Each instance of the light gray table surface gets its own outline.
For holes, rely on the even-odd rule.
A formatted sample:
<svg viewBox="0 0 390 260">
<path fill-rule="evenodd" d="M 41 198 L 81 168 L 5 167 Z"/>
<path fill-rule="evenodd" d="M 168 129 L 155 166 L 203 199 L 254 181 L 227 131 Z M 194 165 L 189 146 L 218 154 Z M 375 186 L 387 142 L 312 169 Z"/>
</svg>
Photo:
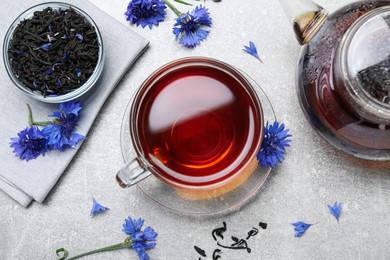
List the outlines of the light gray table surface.
<svg viewBox="0 0 390 260">
<path fill-rule="evenodd" d="M 149 48 L 133 66 L 106 102 L 90 131 L 88 137 L 62 177 L 42 205 L 34 202 L 28 208 L 24 208 L 0 191 L 0 259 L 56 259 L 55 249 L 65 247 L 73 254 L 123 241 L 125 236 L 121 230 L 123 221 L 128 216 L 141 217 L 159 233 L 156 248 L 148 252 L 152 259 L 199 259 L 200 255 L 194 250 L 194 244 L 205 250 L 209 260 L 216 246 L 210 232 L 225 221 L 230 235 L 244 237 L 251 228 L 261 222 L 268 222 L 268 227 L 250 240 L 251 254 L 241 250 L 222 250 L 221 259 L 390 259 L 389 243 L 390 239 L 390 177 L 388 165 L 370 163 L 354 159 L 337 151 L 315 133 L 306 120 L 299 105 L 295 89 L 295 70 L 300 48 L 278 2 L 265 0 L 253 1 L 223 0 L 218 3 L 209 0 L 205 2 L 213 19 L 213 25 L 209 37 L 199 46 L 194 49 L 185 49 L 176 42 L 172 33 L 174 13 L 167 9 L 166 21 L 153 29 L 131 26 L 126 21 L 124 15 L 128 1 L 120 0 L 112 1 L 92 0 L 90 1 L 151 42 Z M 113 178 L 123 163 L 120 146 L 120 130 L 122 117 L 131 96 L 147 76 L 160 66 L 172 60 L 188 56 L 206 56 L 216 58 L 236 66 L 250 75 L 257 81 L 270 98 L 279 121 L 284 122 L 291 131 L 293 142 L 287 153 L 286 160 L 272 171 L 269 179 L 253 199 L 230 214 L 213 217 L 189 217 L 170 211 L 151 200 L 137 188 L 120 189 Z M 83 259 L 138 259 L 134 251 L 123 249 L 118 251 L 92 255 Z M 91 206 L 91 194 L 104 205 L 111 209 L 107 212 L 94 218 L 88 217 Z M 300 238 L 295 238 L 292 223 L 299 220 L 315 224 Z M 251 40 L 255 42 L 264 64 L 244 53 L 241 48 Z M 331 12 L 353 1 L 347 0 L 322 0 L 317 2 Z M 336 201 L 344 203 L 339 225 L 326 208 Z M 183 12 L 191 8 L 175 3 Z"/>
</svg>

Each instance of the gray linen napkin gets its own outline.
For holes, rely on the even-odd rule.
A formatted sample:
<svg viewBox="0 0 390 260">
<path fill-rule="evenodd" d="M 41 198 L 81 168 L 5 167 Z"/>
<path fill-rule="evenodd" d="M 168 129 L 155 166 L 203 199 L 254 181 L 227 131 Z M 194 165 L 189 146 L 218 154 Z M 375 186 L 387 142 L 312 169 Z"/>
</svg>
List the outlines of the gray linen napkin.
<svg viewBox="0 0 390 260">
<path fill-rule="evenodd" d="M 0 189 L 24 206 L 28 206 L 33 199 L 41 203 L 55 184 L 72 159 L 80 145 L 75 149 L 68 149 L 64 152 L 50 151 L 43 157 L 28 161 L 22 161 L 13 154 L 9 144 L 11 137 L 16 137 L 18 132 L 27 127 L 27 111 L 26 104 L 29 103 L 33 111 L 35 120 L 44 120 L 58 105 L 45 104 L 31 99 L 15 87 L 5 70 L 1 51 L 0 58 L 0 151 L 1 156 L 0 181 Z M 83 135 L 87 134 L 96 116 L 106 99 L 132 64 L 142 52 L 148 44 L 146 40 L 102 11 L 86 0 L 80 1 L 69 0 L 64 2 L 76 5 L 89 14 L 96 23 L 102 35 L 105 52 L 105 63 L 103 72 L 97 86 L 93 89 L 93 93 L 83 100 L 84 108 L 76 131 Z M 27 0 L 23 1 L 7 0 L 2 2 L 0 10 L 0 48 L 3 49 L 3 41 L 6 31 L 15 18 L 26 9 L 44 1 L 37 1 Z"/>
</svg>

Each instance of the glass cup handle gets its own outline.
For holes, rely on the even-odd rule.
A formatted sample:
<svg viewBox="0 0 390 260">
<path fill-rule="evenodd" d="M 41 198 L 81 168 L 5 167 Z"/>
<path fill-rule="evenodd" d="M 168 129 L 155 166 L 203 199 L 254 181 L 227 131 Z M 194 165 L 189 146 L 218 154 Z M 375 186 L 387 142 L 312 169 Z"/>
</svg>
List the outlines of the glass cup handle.
<svg viewBox="0 0 390 260">
<path fill-rule="evenodd" d="M 122 188 L 126 188 L 131 186 L 137 183 L 150 175 L 151 173 L 140 165 L 136 158 L 134 158 L 127 164 L 122 168 L 119 170 L 116 176 L 116 179 L 118 183 Z"/>
</svg>

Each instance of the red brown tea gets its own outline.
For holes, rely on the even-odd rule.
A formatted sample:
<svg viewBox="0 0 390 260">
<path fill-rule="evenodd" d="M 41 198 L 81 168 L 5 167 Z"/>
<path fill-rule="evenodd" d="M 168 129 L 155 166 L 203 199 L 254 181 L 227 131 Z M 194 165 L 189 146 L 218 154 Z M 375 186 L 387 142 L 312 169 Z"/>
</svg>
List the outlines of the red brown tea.
<svg viewBox="0 0 390 260">
<path fill-rule="evenodd" d="M 212 64 L 198 63 L 180 66 L 174 69 L 167 67 L 160 71 L 146 82 L 138 94 L 133 106 L 132 122 L 136 124 L 133 128 L 132 137 L 136 148 L 151 165 L 151 172 L 157 172 L 157 176 L 170 183 L 181 185 L 204 186 L 215 184 L 226 180 L 233 176 L 254 157 L 261 141 L 262 131 L 262 111 L 257 97 L 249 85 L 239 74 L 228 67 L 220 68 Z"/>
</svg>

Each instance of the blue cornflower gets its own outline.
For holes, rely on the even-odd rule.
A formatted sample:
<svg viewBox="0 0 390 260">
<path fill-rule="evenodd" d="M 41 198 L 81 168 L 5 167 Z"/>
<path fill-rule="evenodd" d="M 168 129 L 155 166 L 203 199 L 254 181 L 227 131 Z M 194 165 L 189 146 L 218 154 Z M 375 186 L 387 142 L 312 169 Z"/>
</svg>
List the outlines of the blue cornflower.
<svg viewBox="0 0 390 260">
<path fill-rule="evenodd" d="M 60 103 L 58 111 L 53 111 L 53 115 L 48 115 L 56 118 L 48 125 L 44 127 L 42 131 L 44 135 L 48 137 L 49 141 L 49 145 L 51 149 L 65 150 L 63 149 L 68 146 L 75 148 L 78 142 L 86 138 L 80 134 L 73 132 L 79 118 L 79 113 L 82 108 L 82 104 L 74 101 L 64 103 Z"/>
<path fill-rule="evenodd" d="M 272 168 L 278 163 L 282 162 L 284 158 L 285 152 L 285 148 L 288 147 L 291 140 L 287 138 L 292 137 L 288 133 L 290 129 L 285 129 L 284 124 L 280 124 L 276 121 L 271 125 L 267 124 L 264 130 L 264 137 L 259 151 L 257 155 L 257 159 L 261 167 L 265 167 L 267 166 Z"/>
<path fill-rule="evenodd" d="M 140 260 L 149 260 L 149 257 L 146 251 L 153 248 L 156 244 L 157 233 L 150 227 L 145 228 L 143 232 L 141 229 L 143 225 L 144 221 L 143 219 L 134 220 L 130 217 L 128 217 L 123 225 L 123 231 L 130 236 L 126 238 L 123 243 L 120 243 L 105 247 L 100 248 L 74 256 L 68 259 L 75 259 L 100 252 L 103 252 L 125 248 L 132 248 L 136 251 L 138 255 Z M 58 255 L 59 259 L 66 259 L 69 254 L 67 250 L 63 248 L 60 248 L 56 250 L 57 257 Z"/>
<path fill-rule="evenodd" d="M 96 201 L 94 197 L 92 197 L 93 201 L 93 203 L 92 208 L 90 212 L 90 216 L 93 216 L 99 213 L 103 212 L 107 210 L 108 210 L 110 209 L 100 204 Z"/>
<path fill-rule="evenodd" d="M 147 255 L 146 250 L 152 249 L 156 245 L 156 241 L 157 233 L 150 227 L 145 228 L 143 232 L 141 229 L 144 223 L 144 220 L 139 218 L 138 220 L 133 219 L 130 217 L 128 217 L 123 225 L 122 231 L 128 235 L 129 235 L 131 240 L 132 240 L 131 247 L 136 251 L 138 255 L 140 260 L 148 260 L 149 258 L 148 253 Z"/>
<path fill-rule="evenodd" d="M 129 2 L 127 7 L 127 11 L 125 12 L 126 20 L 132 24 L 136 24 L 137 26 L 141 25 L 143 28 L 147 26 L 151 29 L 153 25 L 157 25 L 164 20 L 166 12 L 165 13 L 166 5 L 163 1 L 157 0 L 133 0 Z"/>
<path fill-rule="evenodd" d="M 44 155 L 48 148 L 48 140 L 44 134 L 38 128 L 34 126 L 30 128 L 26 128 L 17 134 L 19 136 L 11 139 L 10 148 L 14 148 L 14 152 L 16 157 L 20 157 L 21 160 L 28 160 L 37 158 L 40 155 Z"/>
<path fill-rule="evenodd" d="M 209 35 L 209 31 L 200 28 L 205 26 L 210 28 L 212 24 L 212 20 L 209 13 L 207 8 L 200 5 L 193 10 L 176 18 L 176 22 L 173 28 L 173 32 L 177 39 L 180 39 L 179 43 L 186 47 L 191 48 L 195 47 Z"/>
<path fill-rule="evenodd" d="M 252 41 L 249 41 L 249 46 L 244 46 L 244 51 L 258 59 L 261 63 L 263 63 L 258 54 L 256 47 Z"/>
<path fill-rule="evenodd" d="M 295 237 L 299 237 L 303 235 L 308 228 L 314 224 L 308 224 L 301 221 L 297 221 L 299 222 L 291 223 L 295 228 L 294 227 L 295 232 L 296 230 Z"/>
<path fill-rule="evenodd" d="M 336 218 L 337 222 L 339 222 L 339 218 L 342 208 L 342 204 L 337 202 L 335 202 L 333 206 L 327 205 L 329 210 L 332 215 Z"/>
</svg>

